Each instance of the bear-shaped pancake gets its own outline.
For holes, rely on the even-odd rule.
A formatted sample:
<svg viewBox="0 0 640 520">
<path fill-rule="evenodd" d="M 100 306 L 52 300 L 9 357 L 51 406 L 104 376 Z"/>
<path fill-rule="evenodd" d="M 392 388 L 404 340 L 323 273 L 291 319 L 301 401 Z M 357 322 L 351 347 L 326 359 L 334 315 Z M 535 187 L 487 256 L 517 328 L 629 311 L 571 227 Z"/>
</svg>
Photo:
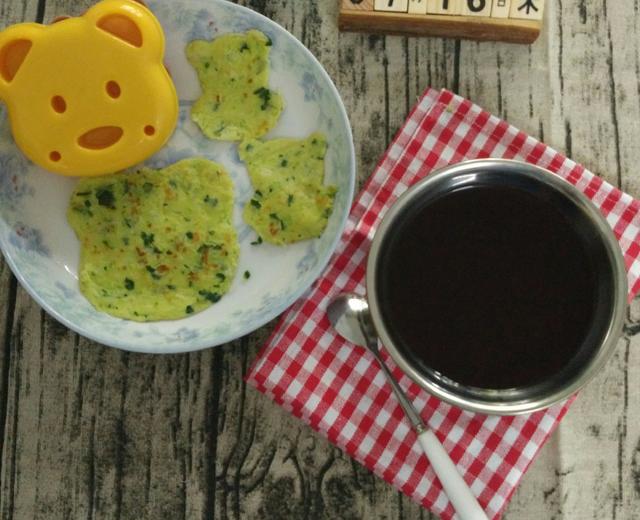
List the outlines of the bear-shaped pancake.
<svg viewBox="0 0 640 520">
<path fill-rule="evenodd" d="M 38 165 L 50 171 L 69 176 L 93 176 L 116 172 L 141 162 L 164 146 L 175 128 L 178 114 L 178 101 L 174 85 L 163 63 L 164 35 L 159 22 L 147 8 L 132 0 L 104 0 L 91 8 L 82 16 L 62 20 L 49 26 L 30 23 L 14 25 L 0 33 L 0 98 L 6 103 L 15 141 L 25 155 Z"/>
</svg>

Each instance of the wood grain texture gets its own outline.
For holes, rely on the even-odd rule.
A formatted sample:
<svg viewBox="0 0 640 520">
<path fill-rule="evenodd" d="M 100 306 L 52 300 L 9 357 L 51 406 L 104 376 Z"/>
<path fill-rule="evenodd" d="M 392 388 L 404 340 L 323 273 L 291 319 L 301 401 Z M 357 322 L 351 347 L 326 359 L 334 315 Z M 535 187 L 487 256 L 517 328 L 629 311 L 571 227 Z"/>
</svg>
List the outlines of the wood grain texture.
<svg viewBox="0 0 640 520">
<path fill-rule="evenodd" d="M 354 462 L 293 417 L 244 384 L 242 377 L 273 325 L 223 347 L 183 356 L 153 357 L 123 353 L 91 343 L 70 332 L 43 313 L 14 280 L 5 264 L 0 261 L 0 513 L 2 520 L 45 519 L 207 519 L 211 518 L 428 519 L 432 516 Z M 640 198 L 640 175 L 634 165 L 640 154 L 640 32 L 636 1 L 564 0 L 547 4 L 543 34 L 533 47 L 448 40 L 377 36 L 337 31 L 338 1 L 248 0 L 240 2 L 280 22 L 313 51 L 334 79 L 344 99 L 353 127 L 360 184 L 365 180 L 425 86 L 452 88 L 568 154 Z M 636 518 L 640 507 L 640 299 L 631 305 L 623 337 L 612 362 L 581 394 L 565 421 L 526 475 L 507 512 L 507 519 Z M 0 0 L 1 24 L 82 12 L 91 2 L 71 0 Z"/>
</svg>

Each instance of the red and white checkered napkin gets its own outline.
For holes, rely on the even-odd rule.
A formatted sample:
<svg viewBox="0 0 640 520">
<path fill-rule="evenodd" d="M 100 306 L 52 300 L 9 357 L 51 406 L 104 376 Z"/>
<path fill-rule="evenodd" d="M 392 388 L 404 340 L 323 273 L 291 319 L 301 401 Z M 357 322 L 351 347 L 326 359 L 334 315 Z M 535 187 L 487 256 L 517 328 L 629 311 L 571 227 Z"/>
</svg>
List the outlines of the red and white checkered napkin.
<svg viewBox="0 0 640 520">
<path fill-rule="evenodd" d="M 640 203 L 555 151 L 467 101 L 447 91 L 439 92 L 429 89 L 421 99 L 355 203 L 342 240 L 326 271 L 309 292 L 286 313 L 249 373 L 248 381 L 315 429 L 372 471 L 444 519 L 454 518 L 454 512 L 375 360 L 361 348 L 355 347 L 335 335 L 324 313 L 331 296 L 344 291 L 364 292 L 365 262 L 376 227 L 391 204 L 409 186 L 436 168 L 467 159 L 494 157 L 519 159 L 540 165 L 560 175 L 578 187 L 602 210 L 618 237 L 625 256 L 631 297 L 640 291 Z M 520 480 L 537 453 L 568 410 L 571 400 L 542 412 L 516 417 L 485 416 L 466 412 L 439 401 L 423 391 L 405 376 L 387 357 L 389 365 L 429 426 L 436 433 L 490 518 L 499 517 Z"/>
</svg>

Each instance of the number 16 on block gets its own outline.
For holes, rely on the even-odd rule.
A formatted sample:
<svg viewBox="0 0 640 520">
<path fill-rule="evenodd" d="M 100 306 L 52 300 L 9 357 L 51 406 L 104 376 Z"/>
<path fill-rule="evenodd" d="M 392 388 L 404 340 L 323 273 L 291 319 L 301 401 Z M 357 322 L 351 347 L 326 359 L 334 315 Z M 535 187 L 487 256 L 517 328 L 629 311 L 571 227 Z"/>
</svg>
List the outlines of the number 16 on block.
<svg viewBox="0 0 640 520">
<path fill-rule="evenodd" d="M 470 16 L 474 17 L 533 20 L 542 20 L 545 0 L 374 0 L 374 10 L 378 12 L 405 13 L 413 15 L 425 15 L 429 14 L 451 16 Z M 359 6 L 365 2 L 358 2 Z"/>
</svg>

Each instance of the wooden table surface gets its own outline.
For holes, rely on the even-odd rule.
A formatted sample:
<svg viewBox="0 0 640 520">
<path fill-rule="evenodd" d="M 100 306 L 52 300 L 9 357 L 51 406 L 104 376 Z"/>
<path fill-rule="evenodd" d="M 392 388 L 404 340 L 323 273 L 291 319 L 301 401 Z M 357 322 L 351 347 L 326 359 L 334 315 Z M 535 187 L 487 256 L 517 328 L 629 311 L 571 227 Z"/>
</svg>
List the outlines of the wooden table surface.
<svg viewBox="0 0 640 520">
<path fill-rule="evenodd" d="M 6 265 L 0 259 L 0 519 L 55 519 L 312 518 L 335 519 L 425 519 L 431 516 L 244 383 L 243 375 L 274 324 L 225 346 L 190 355 L 155 357 L 124 353 L 89 342 L 55 322 L 18 285 Z M 640 197 L 640 21 L 638 0 L 559 0 L 548 3 L 543 35 L 533 46 L 338 33 L 336 0 L 249 0 L 242 3 L 276 20 L 304 42 L 325 66 L 341 92 L 353 126 L 360 182 L 367 177 L 424 87 L 447 87 L 469 98 L 562 151 L 636 197 Z M 622 339 L 610 364 L 584 391 L 524 479 L 505 515 L 510 519 L 640 519 L 640 334 L 640 299 L 632 304 Z M 23 21 L 48 21 L 63 13 L 80 14 L 90 0 L 0 0 L 0 26 Z"/>
</svg>

